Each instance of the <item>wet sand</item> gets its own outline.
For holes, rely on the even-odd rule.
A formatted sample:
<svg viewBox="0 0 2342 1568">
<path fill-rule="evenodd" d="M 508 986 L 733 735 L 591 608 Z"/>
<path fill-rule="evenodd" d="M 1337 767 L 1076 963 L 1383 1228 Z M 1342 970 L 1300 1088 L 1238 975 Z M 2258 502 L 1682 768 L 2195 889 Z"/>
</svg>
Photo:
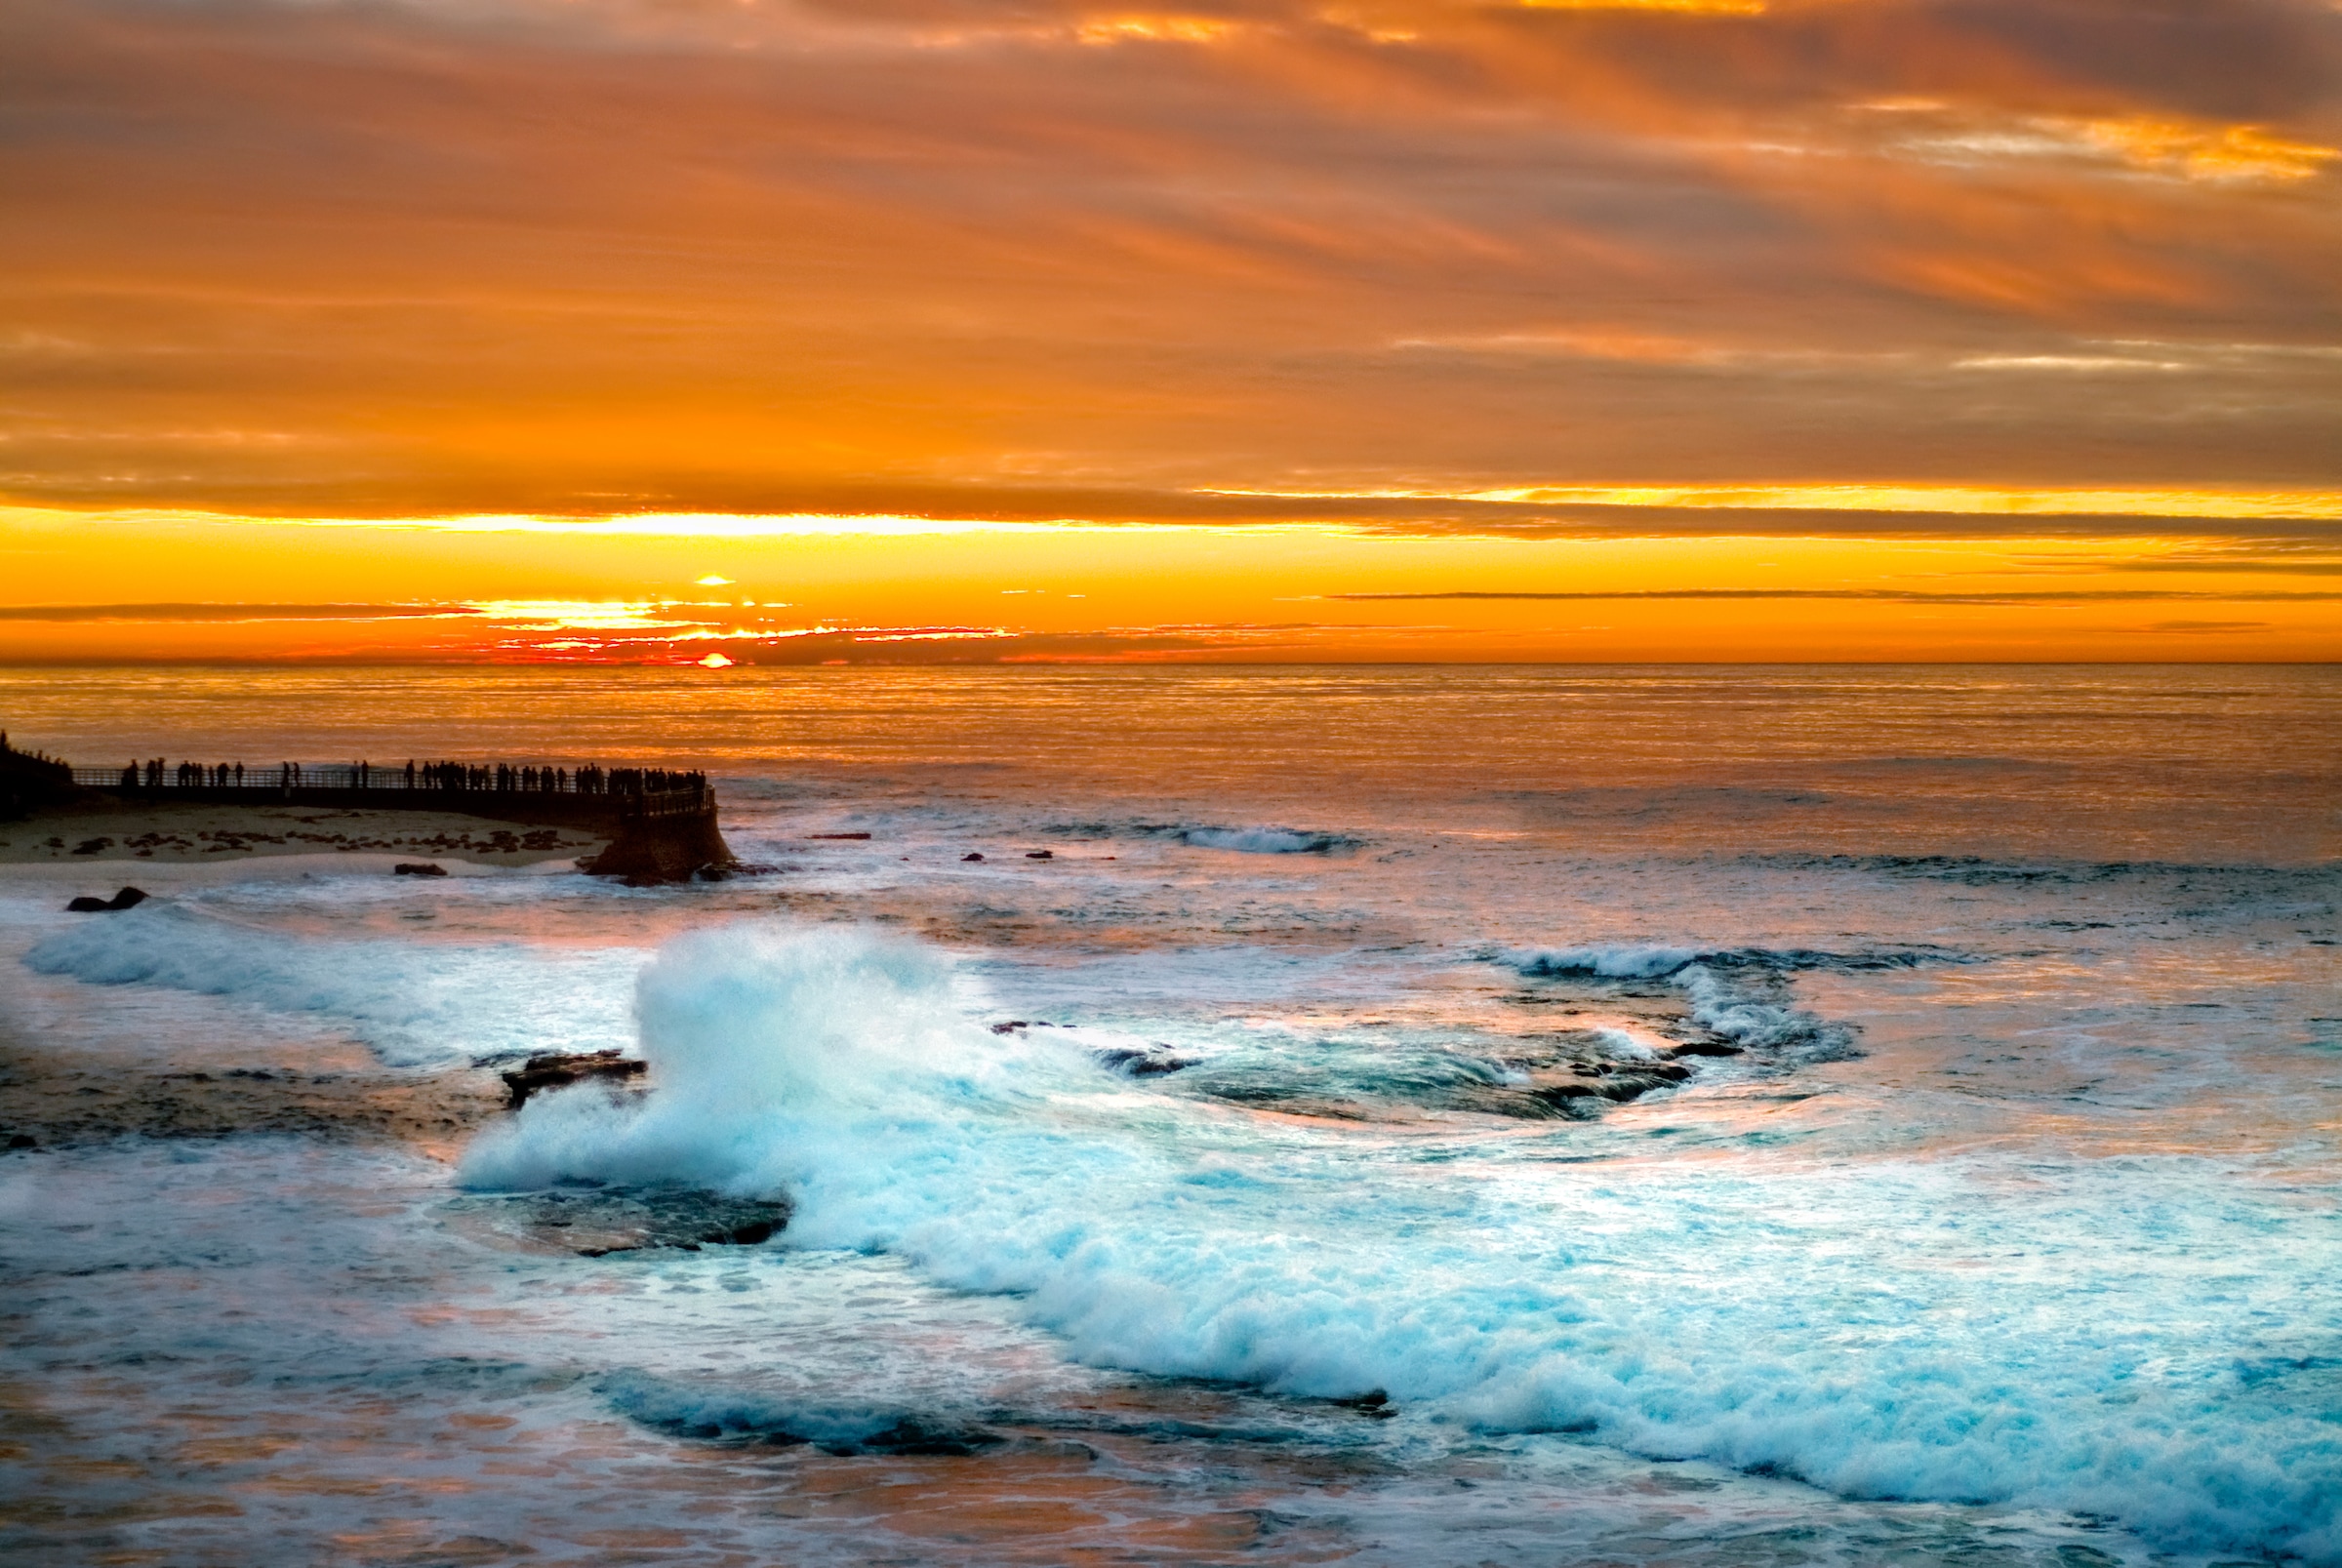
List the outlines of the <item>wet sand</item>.
<svg viewBox="0 0 2342 1568">
<path fill-rule="evenodd" d="M 121 862 L 182 864 L 248 858 L 380 852 L 410 860 L 456 860 L 479 865 L 512 866 L 596 855 L 606 842 L 600 835 L 578 827 L 534 826 L 439 811 L 338 810 L 298 806 L 178 804 L 101 800 L 0 824 L 0 865 L 79 864 Z"/>
</svg>

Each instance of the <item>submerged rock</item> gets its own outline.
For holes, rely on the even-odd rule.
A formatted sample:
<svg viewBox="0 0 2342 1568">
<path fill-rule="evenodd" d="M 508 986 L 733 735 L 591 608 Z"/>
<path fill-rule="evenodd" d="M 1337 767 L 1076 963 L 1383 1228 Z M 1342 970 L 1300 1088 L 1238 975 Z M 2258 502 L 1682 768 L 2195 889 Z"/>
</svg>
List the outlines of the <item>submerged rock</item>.
<svg viewBox="0 0 2342 1568">
<path fill-rule="evenodd" d="M 108 901 L 90 896 L 75 897 L 66 906 L 67 912 L 117 912 L 131 908 L 146 901 L 150 896 L 137 887 L 123 887 Z"/>
<path fill-rule="evenodd" d="M 1001 1435 L 963 1418 L 868 1406 L 810 1404 L 724 1386 L 665 1381 L 639 1373 L 621 1373 L 602 1380 L 598 1389 L 616 1410 L 646 1428 L 676 1438 L 742 1446 L 794 1447 L 807 1445 L 836 1457 L 863 1455 L 963 1457 L 1007 1440 Z"/>
<path fill-rule="evenodd" d="M 1092 1053 L 1094 1060 L 1110 1070 L 1136 1077 L 1168 1074 L 1194 1065 L 1196 1059 L 1184 1058 L 1171 1054 L 1167 1048 L 1155 1047 L 1144 1050 L 1124 1048 L 1104 1049 Z"/>
<path fill-rule="evenodd" d="M 393 865 L 393 874 L 405 876 L 442 877 L 449 875 L 445 867 L 435 863 L 399 863 Z"/>
<path fill-rule="evenodd" d="M 787 1201 L 726 1197 L 700 1189 L 669 1187 L 625 1189 L 581 1187 L 508 1194 L 473 1194 L 452 1200 L 443 1210 L 459 1228 L 491 1244 L 535 1251 L 555 1250 L 592 1257 L 662 1248 L 690 1251 L 720 1245 L 743 1246 L 763 1243 L 786 1227 L 791 1211 Z"/>
</svg>

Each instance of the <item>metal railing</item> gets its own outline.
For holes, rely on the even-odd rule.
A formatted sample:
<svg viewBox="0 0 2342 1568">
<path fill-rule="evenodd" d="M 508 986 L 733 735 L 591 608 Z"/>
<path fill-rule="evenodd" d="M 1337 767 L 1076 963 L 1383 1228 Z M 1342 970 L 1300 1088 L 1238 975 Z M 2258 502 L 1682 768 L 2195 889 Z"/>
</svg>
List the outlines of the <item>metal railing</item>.
<svg viewBox="0 0 2342 1568">
<path fill-rule="evenodd" d="M 287 761 L 269 764 L 174 762 L 150 759 L 117 768 L 72 767 L 72 783 L 81 786 L 141 793 L 184 790 L 277 795 L 296 790 L 521 794 L 614 797 L 640 802 L 645 810 L 658 815 L 703 809 L 710 793 L 705 774 L 690 770 L 523 763 L 414 762 L 393 766 L 362 762 L 318 764 Z"/>
</svg>

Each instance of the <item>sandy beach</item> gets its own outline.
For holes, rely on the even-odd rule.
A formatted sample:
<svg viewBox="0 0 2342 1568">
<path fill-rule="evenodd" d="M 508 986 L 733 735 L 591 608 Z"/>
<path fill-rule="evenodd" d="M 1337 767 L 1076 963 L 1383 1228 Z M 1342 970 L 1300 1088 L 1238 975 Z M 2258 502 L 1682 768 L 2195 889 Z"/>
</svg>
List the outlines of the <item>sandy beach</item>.
<svg viewBox="0 0 2342 1568">
<path fill-rule="evenodd" d="M 482 866 L 514 866 L 591 857 L 606 840 L 586 830 L 490 821 L 452 812 L 384 810 L 336 810 L 298 806 L 184 805 L 101 799 L 0 824 L 0 865 L 35 865 L 120 862 L 182 864 L 250 858 L 375 853 L 406 860 L 455 861 Z"/>
</svg>

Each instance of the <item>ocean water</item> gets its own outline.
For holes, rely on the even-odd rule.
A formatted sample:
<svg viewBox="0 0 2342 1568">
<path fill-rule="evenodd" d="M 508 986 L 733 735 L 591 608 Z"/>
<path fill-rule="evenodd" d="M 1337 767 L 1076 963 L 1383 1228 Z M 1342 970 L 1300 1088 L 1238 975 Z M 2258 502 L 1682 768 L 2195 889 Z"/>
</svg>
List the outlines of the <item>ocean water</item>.
<svg viewBox="0 0 2342 1568">
<path fill-rule="evenodd" d="M 0 1026 L 23 1051 L 176 1073 L 384 1067 L 417 1083 L 514 1053 L 617 1047 L 652 1063 L 646 1097 L 564 1090 L 475 1135 L 369 1141 L 262 1128 L 204 1139 L 119 1138 L 1 1154 L 0 1549 L 53 1561 L 1793 1563 L 2342 1563 L 2342 671 L 2324 667 L 19 671 L 0 675 L 11 735 L 71 757 L 668 759 L 710 769 L 746 877 L 636 890 L 541 870 L 422 882 L 307 860 L 139 875 L 161 898 L 124 916 L 67 918 L 54 877 L 0 880 Z M 501 1193 L 599 1186 L 788 1197 L 790 1226 L 765 1244 L 586 1257 L 506 1247 L 461 1218 Z"/>
</svg>

